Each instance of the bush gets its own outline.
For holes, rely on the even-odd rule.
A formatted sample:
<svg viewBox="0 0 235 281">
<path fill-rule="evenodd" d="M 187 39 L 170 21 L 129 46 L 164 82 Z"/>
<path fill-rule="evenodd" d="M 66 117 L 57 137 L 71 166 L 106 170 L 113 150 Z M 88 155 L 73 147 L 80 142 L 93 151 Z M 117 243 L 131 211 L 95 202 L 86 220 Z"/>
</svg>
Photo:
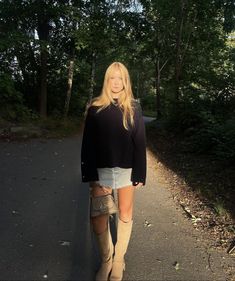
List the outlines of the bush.
<svg viewBox="0 0 235 281">
<path fill-rule="evenodd" d="M 216 145 L 214 151 L 215 154 L 220 158 L 227 159 L 235 161 L 235 117 L 232 118 L 228 120 L 223 124 L 218 127 L 218 133 L 216 136 Z"/>
<path fill-rule="evenodd" d="M 213 104 L 209 101 L 200 99 L 196 97 L 190 100 L 189 99 L 179 102 L 174 108 L 168 116 L 166 124 L 167 129 L 177 134 L 180 134 L 187 139 L 188 147 L 193 152 L 210 154 L 220 159 L 234 161 L 235 157 L 235 117 L 231 117 L 232 114 L 223 115 L 217 112 L 213 112 Z"/>
<path fill-rule="evenodd" d="M 6 120 L 11 121 L 25 121 L 29 119 L 34 119 L 38 118 L 37 114 L 36 114 L 31 110 L 26 107 L 23 103 L 23 97 L 22 93 L 21 93 L 15 89 L 14 82 L 10 76 L 10 75 L 6 74 L 2 74 L 1 76 L 0 74 L 0 117 Z"/>
<path fill-rule="evenodd" d="M 3 106 L 6 104 L 15 103 L 22 104 L 23 100 L 23 96 L 20 92 L 15 89 L 14 82 L 9 74 L 1 74 L 0 77 L 0 93 L 1 105 Z"/>
<path fill-rule="evenodd" d="M 209 153 L 215 156 L 220 159 L 235 161 L 235 118 L 230 119 L 225 121 L 226 122 L 218 123 L 214 124 L 209 122 L 197 130 L 190 138 L 193 146 L 193 150 L 195 150 L 201 153 Z"/>
<path fill-rule="evenodd" d="M 142 97 L 141 98 L 141 103 L 145 111 L 156 111 L 156 99 L 155 95 L 152 95 L 148 94 L 150 95 L 146 95 Z"/>
</svg>

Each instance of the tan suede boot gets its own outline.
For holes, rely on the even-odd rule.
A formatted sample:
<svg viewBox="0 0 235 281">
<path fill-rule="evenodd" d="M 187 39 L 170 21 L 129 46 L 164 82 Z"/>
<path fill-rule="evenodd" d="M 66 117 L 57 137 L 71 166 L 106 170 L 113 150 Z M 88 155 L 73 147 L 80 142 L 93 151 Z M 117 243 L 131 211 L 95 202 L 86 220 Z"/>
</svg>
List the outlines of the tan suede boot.
<svg viewBox="0 0 235 281">
<path fill-rule="evenodd" d="M 116 245 L 115 246 L 115 253 L 112 268 L 112 270 L 109 281 L 121 281 L 123 276 L 123 270 L 125 270 L 125 264 L 124 257 L 127 250 L 131 234 L 133 222 L 133 220 L 126 222 L 126 223 L 119 219 L 118 220 L 117 241 Z"/>
<path fill-rule="evenodd" d="M 100 253 L 102 261 L 100 268 L 96 274 L 96 276 L 95 280 L 98 281 L 107 281 L 108 279 L 108 277 L 112 268 L 113 256 L 114 247 L 113 246 L 112 239 L 110 231 L 109 222 L 107 228 L 102 234 L 96 235 Z"/>
</svg>

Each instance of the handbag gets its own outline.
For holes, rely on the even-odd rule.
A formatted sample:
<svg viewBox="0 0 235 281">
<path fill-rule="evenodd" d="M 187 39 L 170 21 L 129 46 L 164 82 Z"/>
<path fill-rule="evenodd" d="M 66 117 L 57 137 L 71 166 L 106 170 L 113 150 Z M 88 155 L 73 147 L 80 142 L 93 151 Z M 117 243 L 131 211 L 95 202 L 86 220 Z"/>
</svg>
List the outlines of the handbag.
<svg viewBox="0 0 235 281">
<path fill-rule="evenodd" d="M 90 212 L 91 217 L 96 217 L 101 215 L 105 215 L 107 214 L 111 215 L 118 212 L 118 209 L 116 205 L 113 197 L 112 194 L 107 194 L 107 195 L 95 197 L 91 197 Z"/>
</svg>

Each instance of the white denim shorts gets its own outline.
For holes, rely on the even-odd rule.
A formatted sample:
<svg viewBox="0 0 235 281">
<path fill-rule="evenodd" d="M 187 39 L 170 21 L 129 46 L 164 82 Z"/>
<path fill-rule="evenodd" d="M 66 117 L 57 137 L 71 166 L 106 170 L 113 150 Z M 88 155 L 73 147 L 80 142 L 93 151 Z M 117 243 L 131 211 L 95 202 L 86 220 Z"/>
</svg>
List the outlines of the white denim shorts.
<svg viewBox="0 0 235 281">
<path fill-rule="evenodd" d="M 99 184 L 103 186 L 110 187 L 113 189 L 117 189 L 128 186 L 132 185 L 131 177 L 132 169 L 133 168 L 126 168 L 114 167 L 112 168 L 107 167 L 103 168 L 97 168 L 99 179 Z"/>
</svg>

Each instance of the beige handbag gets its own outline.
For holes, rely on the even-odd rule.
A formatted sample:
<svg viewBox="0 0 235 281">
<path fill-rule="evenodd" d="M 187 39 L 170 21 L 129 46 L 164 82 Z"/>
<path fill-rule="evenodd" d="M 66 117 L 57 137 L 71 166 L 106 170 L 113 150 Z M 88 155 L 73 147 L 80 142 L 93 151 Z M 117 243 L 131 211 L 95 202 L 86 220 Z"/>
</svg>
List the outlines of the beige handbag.
<svg viewBox="0 0 235 281">
<path fill-rule="evenodd" d="M 107 194 L 107 195 L 95 197 L 91 197 L 90 212 L 91 217 L 96 217 L 100 215 L 104 215 L 108 214 L 111 215 L 118 212 L 118 209 L 116 205 L 113 197 L 112 194 Z"/>
</svg>

